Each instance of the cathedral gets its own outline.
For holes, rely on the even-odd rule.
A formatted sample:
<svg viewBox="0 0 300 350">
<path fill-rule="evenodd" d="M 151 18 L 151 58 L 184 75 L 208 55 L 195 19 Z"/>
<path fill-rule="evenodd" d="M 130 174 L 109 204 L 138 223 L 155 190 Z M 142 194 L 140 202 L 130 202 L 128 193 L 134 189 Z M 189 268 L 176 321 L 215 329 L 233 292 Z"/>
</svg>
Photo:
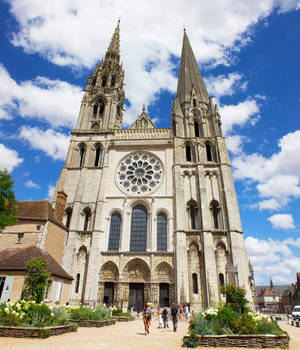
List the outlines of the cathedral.
<svg viewBox="0 0 300 350">
<path fill-rule="evenodd" d="M 248 300 L 253 304 L 253 278 L 244 243 L 238 205 L 226 143 L 222 135 L 221 120 L 217 106 L 209 96 L 187 36 L 184 32 L 176 99 L 172 103 L 170 122 L 171 128 L 157 128 L 146 112 L 145 106 L 131 128 L 122 129 L 124 98 L 124 71 L 120 62 L 120 29 L 118 23 L 104 58 L 88 78 L 76 127 L 72 132 L 68 154 L 53 196 L 52 205 L 62 205 L 55 202 L 65 194 L 64 223 L 68 231 L 63 260 L 63 268 L 74 278 L 70 298 L 70 303 L 113 304 L 125 310 L 132 307 L 139 312 L 145 303 L 151 302 L 154 306 L 187 303 L 195 312 L 210 307 L 225 299 L 220 292 L 221 285 L 234 283 L 245 288 Z"/>
</svg>

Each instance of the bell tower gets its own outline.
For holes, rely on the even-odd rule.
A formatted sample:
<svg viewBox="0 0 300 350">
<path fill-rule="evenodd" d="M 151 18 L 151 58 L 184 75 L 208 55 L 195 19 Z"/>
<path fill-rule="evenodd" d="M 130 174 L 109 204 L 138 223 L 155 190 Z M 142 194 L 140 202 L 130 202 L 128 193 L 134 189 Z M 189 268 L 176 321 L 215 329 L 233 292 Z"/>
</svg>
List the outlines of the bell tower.
<svg viewBox="0 0 300 350">
<path fill-rule="evenodd" d="M 116 28 L 103 61 L 95 67 L 94 73 L 89 75 L 84 95 L 76 128 L 76 131 L 82 130 L 91 130 L 97 132 L 106 132 L 110 130 L 121 128 L 123 117 L 123 107 L 125 95 L 123 90 L 124 78 L 124 72 L 120 60 L 120 20 Z"/>
</svg>

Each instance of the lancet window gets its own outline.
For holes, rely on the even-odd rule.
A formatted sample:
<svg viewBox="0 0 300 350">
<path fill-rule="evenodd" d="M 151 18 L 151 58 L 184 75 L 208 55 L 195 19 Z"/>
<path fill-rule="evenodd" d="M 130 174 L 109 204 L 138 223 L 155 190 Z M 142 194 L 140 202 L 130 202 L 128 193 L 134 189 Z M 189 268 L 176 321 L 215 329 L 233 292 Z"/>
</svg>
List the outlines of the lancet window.
<svg viewBox="0 0 300 350">
<path fill-rule="evenodd" d="M 120 238 L 121 220 L 121 215 L 118 213 L 114 213 L 111 217 L 110 225 L 109 238 L 108 250 L 111 251 L 118 251 L 119 249 Z"/>
<path fill-rule="evenodd" d="M 142 205 L 137 205 L 132 209 L 131 226 L 130 247 L 130 251 L 146 251 L 147 243 L 147 209 Z"/>
<path fill-rule="evenodd" d="M 165 214 L 164 213 L 160 213 L 157 217 L 157 250 L 160 251 L 166 251 L 167 249 L 167 218 Z"/>
</svg>

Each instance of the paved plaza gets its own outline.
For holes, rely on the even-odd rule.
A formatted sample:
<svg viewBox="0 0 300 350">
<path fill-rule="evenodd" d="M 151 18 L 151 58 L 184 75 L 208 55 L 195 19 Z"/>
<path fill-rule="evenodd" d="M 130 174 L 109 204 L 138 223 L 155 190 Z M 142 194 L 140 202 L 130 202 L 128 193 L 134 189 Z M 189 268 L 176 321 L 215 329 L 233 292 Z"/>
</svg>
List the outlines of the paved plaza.
<svg viewBox="0 0 300 350">
<path fill-rule="evenodd" d="M 32 339 L 0 338 L 0 349 L 3 350 L 99 350 L 156 350 L 171 350 L 182 349 L 182 341 L 183 335 L 187 333 L 187 322 L 180 322 L 178 330 L 175 334 L 171 328 L 166 330 L 157 328 L 157 321 L 154 320 L 150 329 L 150 334 L 145 336 L 143 330 L 143 323 L 141 318 L 132 322 L 118 323 L 116 325 L 102 328 L 79 328 L 77 333 L 71 333 L 59 336 L 54 336 L 44 340 Z M 300 329 L 287 325 L 285 321 L 279 324 L 283 329 L 287 330 L 291 338 L 290 346 L 290 350 L 300 350 Z M 217 348 L 227 350 L 233 349 L 237 350 L 243 348 Z M 204 348 L 209 350 L 214 348 Z"/>
</svg>

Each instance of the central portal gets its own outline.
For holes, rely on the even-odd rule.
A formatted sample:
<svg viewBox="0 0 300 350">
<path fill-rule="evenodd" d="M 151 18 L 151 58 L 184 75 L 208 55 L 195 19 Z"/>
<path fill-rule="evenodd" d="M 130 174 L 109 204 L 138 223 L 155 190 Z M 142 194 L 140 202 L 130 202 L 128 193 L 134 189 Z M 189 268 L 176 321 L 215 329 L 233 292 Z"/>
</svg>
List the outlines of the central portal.
<svg viewBox="0 0 300 350">
<path fill-rule="evenodd" d="M 129 299 L 128 308 L 131 309 L 133 305 L 135 311 L 139 312 L 138 313 L 142 311 L 144 306 L 144 283 L 129 283 Z"/>
</svg>

